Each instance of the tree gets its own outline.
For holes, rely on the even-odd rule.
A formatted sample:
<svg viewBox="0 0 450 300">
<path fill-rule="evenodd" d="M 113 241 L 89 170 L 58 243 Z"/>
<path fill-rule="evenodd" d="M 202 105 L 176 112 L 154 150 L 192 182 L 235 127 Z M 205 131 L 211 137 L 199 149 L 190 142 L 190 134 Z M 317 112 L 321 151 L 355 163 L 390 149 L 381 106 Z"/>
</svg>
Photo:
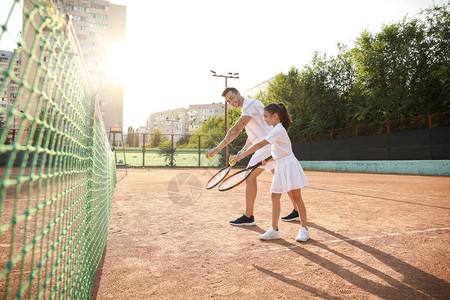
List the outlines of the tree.
<svg viewBox="0 0 450 300">
<path fill-rule="evenodd" d="M 174 154 L 176 150 L 171 144 L 171 142 L 167 140 L 163 140 L 158 146 L 159 150 L 159 155 L 164 157 L 166 163 L 167 162 L 168 162 L 167 166 L 172 167 L 176 166 L 175 163 L 176 161 L 174 157 Z"/>
<path fill-rule="evenodd" d="M 383 26 L 380 32 L 372 33 L 365 31 L 357 38 L 352 53 L 357 75 L 357 82 L 363 91 L 366 102 L 365 112 L 371 112 L 371 122 L 446 111 L 450 109 L 449 76 L 450 27 L 449 8 L 448 4 L 441 7 L 434 7 L 423 12 L 421 18 L 413 19 L 405 19 L 401 22 L 391 24 Z"/>
<path fill-rule="evenodd" d="M 223 138 L 225 134 L 225 130 L 224 117 L 220 116 L 215 116 L 205 121 L 201 128 L 200 133 L 202 137 L 201 141 L 202 143 L 201 147 L 210 149 L 216 147 L 220 142 Z M 240 150 L 244 146 L 246 139 L 246 135 L 245 130 L 238 135 L 238 136 L 229 146 L 234 152 L 236 149 Z M 241 114 L 240 109 L 233 108 L 228 111 L 228 129 L 232 127 L 236 123 L 239 118 Z M 191 141 L 194 137 L 191 137 Z"/>
<path fill-rule="evenodd" d="M 156 148 L 162 143 L 168 141 L 168 138 L 162 134 L 161 130 L 157 129 L 154 129 L 151 135 L 150 142 L 150 147 L 152 148 Z"/>
<path fill-rule="evenodd" d="M 342 57 L 333 58 L 329 59 L 326 55 L 322 56 L 317 52 L 309 65 L 305 66 L 301 72 L 293 66 L 286 75 L 279 73 L 269 85 L 267 94 L 267 98 L 270 102 L 281 103 L 285 104 L 293 119 L 293 122 L 290 134 L 296 135 L 308 132 L 317 132 L 329 128 L 342 126 L 345 122 L 346 116 L 345 107 L 348 100 L 349 90 L 348 84 L 349 78 L 347 60 Z"/>
<path fill-rule="evenodd" d="M 271 103 L 281 103 L 285 104 L 295 120 L 301 113 L 304 98 L 302 94 L 300 78 L 300 74 L 297 68 L 291 67 L 287 75 L 281 73 L 275 76 L 272 82 L 269 82 L 269 87 L 267 93 L 266 102 Z"/>
<path fill-rule="evenodd" d="M 450 31 L 449 4 L 439 7 L 435 6 L 425 11 L 416 19 L 405 19 L 400 22 L 384 25 L 378 33 L 364 31 L 357 37 L 353 48 L 349 49 L 344 45 L 338 44 L 338 54 L 332 57 L 316 52 L 310 62 L 300 70 L 292 66 L 287 74 L 279 73 L 270 83 L 266 94 L 261 94 L 265 104 L 272 102 L 285 104 L 294 119 L 290 134 L 315 133 L 326 130 L 426 114 L 450 111 Z"/>
<path fill-rule="evenodd" d="M 270 103 L 268 99 L 267 92 L 268 91 L 260 91 L 255 95 L 249 95 L 249 98 L 253 98 L 256 99 L 260 101 L 265 105 L 269 104 Z"/>
<path fill-rule="evenodd" d="M 189 145 L 190 137 L 191 136 L 185 135 L 183 136 L 177 140 L 176 145 L 177 148 L 188 148 L 187 146 Z"/>
<path fill-rule="evenodd" d="M 3 142 L 5 145 L 13 143 L 12 142 L 12 138 L 10 138 L 9 133 L 9 127 L 6 127 L 6 125 L 3 119 L 6 118 L 6 115 L 0 114 L 0 137 L 4 138 L 4 142 Z"/>
<path fill-rule="evenodd" d="M 129 126 L 127 136 L 125 142 L 126 146 L 131 147 L 138 147 L 139 145 L 139 134 L 136 129 L 136 133 L 132 126 Z"/>
</svg>

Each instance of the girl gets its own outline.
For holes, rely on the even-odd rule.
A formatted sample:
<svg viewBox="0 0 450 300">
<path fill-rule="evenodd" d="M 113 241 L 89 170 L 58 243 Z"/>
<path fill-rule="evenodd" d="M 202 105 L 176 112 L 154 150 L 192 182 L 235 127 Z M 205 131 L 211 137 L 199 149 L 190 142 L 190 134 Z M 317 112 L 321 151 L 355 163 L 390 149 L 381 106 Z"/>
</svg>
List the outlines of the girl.
<svg viewBox="0 0 450 300">
<path fill-rule="evenodd" d="M 258 237 L 261 239 L 276 239 L 281 238 L 280 231 L 278 225 L 280 217 L 280 200 L 282 193 L 289 193 L 295 204 L 300 215 L 301 227 L 298 235 L 296 241 L 306 241 L 309 237 L 309 233 L 307 225 L 306 209 L 301 196 L 301 189 L 308 184 L 305 174 L 299 162 L 293 153 L 291 143 L 287 133 L 293 120 L 292 119 L 283 103 L 273 103 L 268 105 L 264 109 L 264 114 L 265 122 L 269 125 L 273 125 L 274 127 L 265 139 L 249 148 L 249 149 L 237 155 L 230 157 L 230 161 L 238 161 L 268 144 L 271 144 L 271 153 L 273 158 L 276 162 L 276 166 L 271 187 L 272 209 L 272 225 L 267 232 Z"/>
</svg>

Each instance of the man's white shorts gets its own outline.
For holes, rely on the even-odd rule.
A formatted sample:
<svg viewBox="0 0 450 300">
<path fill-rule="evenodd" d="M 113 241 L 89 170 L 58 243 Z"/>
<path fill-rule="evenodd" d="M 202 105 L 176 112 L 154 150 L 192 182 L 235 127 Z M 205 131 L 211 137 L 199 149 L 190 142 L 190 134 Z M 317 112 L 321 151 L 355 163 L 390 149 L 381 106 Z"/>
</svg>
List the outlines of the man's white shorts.
<svg viewBox="0 0 450 300">
<path fill-rule="evenodd" d="M 269 144 L 256 151 L 252 156 L 249 162 L 248 166 L 252 166 L 256 164 L 260 161 L 263 160 L 271 155 L 271 145 Z M 273 159 L 264 166 L 260 166 L 259 168 L 262 168 L 268 171 L 275 169 L 276 163 Z"/>
</svg>

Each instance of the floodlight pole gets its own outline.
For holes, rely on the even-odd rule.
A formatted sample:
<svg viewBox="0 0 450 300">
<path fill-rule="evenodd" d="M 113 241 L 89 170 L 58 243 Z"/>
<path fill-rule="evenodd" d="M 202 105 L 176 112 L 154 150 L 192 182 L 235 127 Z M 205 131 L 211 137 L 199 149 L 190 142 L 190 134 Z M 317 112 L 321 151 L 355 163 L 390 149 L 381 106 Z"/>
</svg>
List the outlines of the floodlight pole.
<svg viewBox="0 0 450 300">
<path fill-rule="evenodd" d="M 239 73 L 233 73 L 229 72 L 228 75 L 224 75 L 216 74 L 216 72 L 211 70 L 209 71 L 214 74 L 211 76 L 217 77 L 221 77 L 225 78 L 225 88 L 227 88 L 227 79 L 230 78 L 235 79 L 239 79 Z M 225 111 L 224 115 L 225 119 L 225 136 L 226 136 L 228 129 L 228 121 L 227 102 L 225 99 Z M 225 160 L 224 164 L 225 166 L 227 165 L 228 157 L 228 146 L 225 146 Z"/>
</svg>

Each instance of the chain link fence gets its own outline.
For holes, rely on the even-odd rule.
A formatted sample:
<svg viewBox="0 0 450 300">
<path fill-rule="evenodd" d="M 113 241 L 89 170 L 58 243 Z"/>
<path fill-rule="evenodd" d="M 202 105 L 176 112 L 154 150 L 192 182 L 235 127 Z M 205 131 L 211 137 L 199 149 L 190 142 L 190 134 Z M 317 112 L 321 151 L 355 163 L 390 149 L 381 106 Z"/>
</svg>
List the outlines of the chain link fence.
<svg viewBox="0 0 450 300">
<path fill-rule="evenodd" d="M 206 156 L 207 152 L 220 143 L 224 136 L 200 135 L 158 134 L 129 133 L 125 136 L 120 133 L 109 132 L 109 140 L 115 154 L 117 166 L 138 167 L 222 167 L 225 163 L 224 150 L 220 151 L 213 159 L 209 160 Z M 234 145 L 233 143 L 228 146 L 228 155 L 236 154 L 241 149 L 241 145 Z M 248 157 L 238 164 L 242 166 L 248 164 Z"/>
</svg>

